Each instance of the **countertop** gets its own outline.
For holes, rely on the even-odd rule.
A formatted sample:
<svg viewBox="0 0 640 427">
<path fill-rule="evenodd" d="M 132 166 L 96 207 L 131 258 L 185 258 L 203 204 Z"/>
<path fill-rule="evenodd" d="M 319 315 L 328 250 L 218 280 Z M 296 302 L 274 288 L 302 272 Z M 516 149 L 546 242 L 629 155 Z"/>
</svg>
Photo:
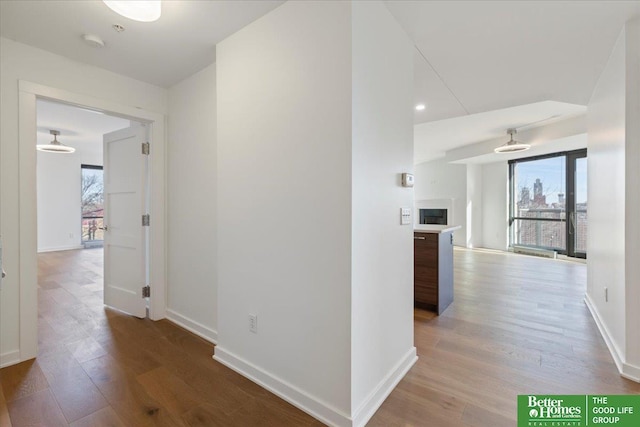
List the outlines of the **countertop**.
<svg viewBox="0 0 640 427">
<path fill-rule="evenodd" d="M 460 229 L 462 227 L 459 225 L 430 225 L 421 224 L 414 226 L 414 232 L 432 233 L 437 234 L 443 233 L 450 232 Z"/>
</svg>

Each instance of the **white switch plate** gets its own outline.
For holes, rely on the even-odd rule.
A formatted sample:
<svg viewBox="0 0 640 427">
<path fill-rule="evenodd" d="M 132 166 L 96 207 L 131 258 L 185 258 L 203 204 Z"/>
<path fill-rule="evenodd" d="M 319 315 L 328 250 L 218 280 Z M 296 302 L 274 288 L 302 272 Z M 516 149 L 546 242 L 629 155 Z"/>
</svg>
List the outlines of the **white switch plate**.
<svg viewBox="0 0 640 427">
<path fill-rule="evenodd" d="M 407 225 L 411 224 L 411 208 L 401 208 L 401 225 Z"/>
</svg>

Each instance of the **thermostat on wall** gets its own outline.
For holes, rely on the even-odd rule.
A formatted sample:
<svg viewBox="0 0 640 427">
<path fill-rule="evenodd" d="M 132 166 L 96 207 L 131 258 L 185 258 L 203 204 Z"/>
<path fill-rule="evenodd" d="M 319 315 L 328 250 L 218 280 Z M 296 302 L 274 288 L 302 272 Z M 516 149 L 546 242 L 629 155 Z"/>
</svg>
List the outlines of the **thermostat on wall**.
<svg viewBox="0 0 640 427">
<path fill-rule="evenodd" d="M 414 174 L 404 173 L 402 175 L 402 186 L 405 187 L 413 187 L 414 185 Z"/>
</svg>

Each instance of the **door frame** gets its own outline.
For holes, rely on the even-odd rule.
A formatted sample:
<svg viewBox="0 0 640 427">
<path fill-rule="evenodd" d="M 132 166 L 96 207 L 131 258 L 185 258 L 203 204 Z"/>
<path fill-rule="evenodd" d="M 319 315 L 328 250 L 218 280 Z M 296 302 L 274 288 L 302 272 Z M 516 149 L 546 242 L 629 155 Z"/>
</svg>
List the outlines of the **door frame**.
<svg viewBox="0 0 640 427">
<path fill-rule="evenodd" d="M 150 229 L 150 243 L 149 258 L 150 278 L 153 294 L 149 306 L 149 317 L 153 320 L 159 320 L 166 317 L 166 212 L 165 204 L 166 134 L 166 116 L 162 114 L 97 98 L 22 80 L 18 81 L 18 91 L 19 189 L 19 210 L 20 214 L 19 237 L 19 321 L 20 361 L 36 358 L 37 352 L 37 306 L 37 205 L 36 162 L 37 121 L 36 100 L 42 99 L 103 112 L 112 115 L 144 123 L 150 127 L 149 141 L 151 145 L 151 152 L 149 156 L 150 169 L 149 190 L 149 213 L 153 219 L 153 225 Z"/>
</svg>

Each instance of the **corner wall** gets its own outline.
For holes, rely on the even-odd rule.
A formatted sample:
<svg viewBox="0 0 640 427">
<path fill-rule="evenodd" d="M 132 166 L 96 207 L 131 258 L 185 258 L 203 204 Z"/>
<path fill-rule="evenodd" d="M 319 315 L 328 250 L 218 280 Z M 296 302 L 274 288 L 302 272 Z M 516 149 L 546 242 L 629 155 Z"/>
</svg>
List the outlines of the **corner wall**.
<svg viewBox="0 0 640 427">
<path fill-rule="evenodd" d="M 217 318 L 217 216 L 216 167 L 217 155 L 216 132 L 216 67 L 214 63 L 169 89 L 169 111 L 167 154 L 168 162 L 167 191 L 168 234 L 167 257 L 167 318 L 210 341 L 217 342 Z"/>
</svg>

